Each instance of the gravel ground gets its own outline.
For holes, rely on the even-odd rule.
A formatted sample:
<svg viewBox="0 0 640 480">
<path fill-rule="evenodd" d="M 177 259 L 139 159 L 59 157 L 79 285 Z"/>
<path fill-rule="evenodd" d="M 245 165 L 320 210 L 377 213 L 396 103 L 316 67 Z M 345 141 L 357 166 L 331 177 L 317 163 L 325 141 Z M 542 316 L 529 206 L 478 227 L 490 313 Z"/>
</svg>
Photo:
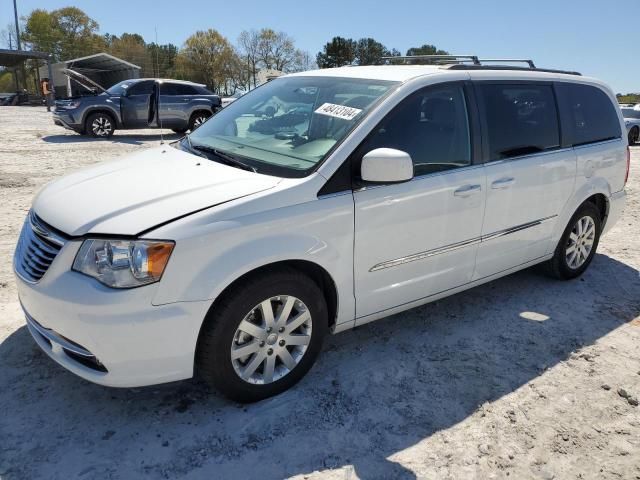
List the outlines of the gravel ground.
<svg viewBox="0 0 640 480">
<path fill-rule="evenodd" d="M 34 193 L 46 182 L 78 168 L 159 143 L 158 131 L 121 132 L 108 141 L 89 140 L 55 126 L 43 108 L 0 107 L 0 374 L 0 479 L 220 478 L 277 479 L 285 477 L 335 479 L 449 478 L 640 479 L 640 328 L 640 148 L 634 148 L 626 214 L 601 243 L 593 265 L 580 280 L 558 283 L 531 269 L 417 309 L 329 338 L 317 365 L 297 387 L 273 399 L 247 406 L 230 403 L 193 381 L 139 389 L 111 389 L 90 384 L 56 365 L 38 349 L 28 334 L 19 306 L 10 261 L 20 228 Z"/>
</svg>

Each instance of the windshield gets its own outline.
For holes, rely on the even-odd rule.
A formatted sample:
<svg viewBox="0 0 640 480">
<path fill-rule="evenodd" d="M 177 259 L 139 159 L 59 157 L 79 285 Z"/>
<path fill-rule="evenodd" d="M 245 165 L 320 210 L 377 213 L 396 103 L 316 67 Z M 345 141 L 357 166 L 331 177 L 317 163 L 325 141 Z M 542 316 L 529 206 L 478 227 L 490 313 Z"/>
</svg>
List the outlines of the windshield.
<svg viewBox="0 0 640 480">
<path fill-rule="evenodd" d="M 633 108 L 622 108 L 623 117 L 625 118 L 640 119 L 640 110 L 637 110 Z"/>
<path fill-rule="evenodd" d="M 307 175 L 317 164 L 323 160 L 334 146 L 346 137 L 356 124 L 364 118 L 377 102 L 397 82 L 331 77 L 285 77 L 270 82 L 244 95 L 222 110 L 191 134 L 189 139 L 193 147 L 205 147 L 236 157 L 259 172 L 289 177 L 299 177 Z"/>
<path fill-rule="evenodd" d="M 108 93 L 115 96 L 120 96 L 124 94 L 129 86 L 131 86 L 133 82 L 131 80 L 128 80 L 117 83 L 108 89 L 107 90 Z"/>
</svg>

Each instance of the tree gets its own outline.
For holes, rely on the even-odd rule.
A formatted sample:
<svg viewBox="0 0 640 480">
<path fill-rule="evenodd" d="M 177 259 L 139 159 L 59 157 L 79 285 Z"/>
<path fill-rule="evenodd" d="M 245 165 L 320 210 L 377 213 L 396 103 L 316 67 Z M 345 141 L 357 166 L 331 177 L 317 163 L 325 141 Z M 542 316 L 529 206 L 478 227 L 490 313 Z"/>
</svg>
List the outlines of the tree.
<svg viewBox="0 0 640 480">
<path fill-rule="evenodd" d="M 318 53 L 316 57 L 316 61 L 319 68 L 331 68 L 354 64 L 356 57 L 356 51 L 357 45 L 354 40 L 337 36 L 335 37 L 323 47 L 323 51 Z"/>
<path fill-rule="evenodd" d="M 177 58 L 177 67 L 178 75 L 196 81 L 207 84 L 215 93 L 230 93 L 225 89 L 233 87 L 234 82 L 229 81 L 233 78 L 237 78 L 241 63 L 236 52 L 227 39 L 214 29 L 210 29 L 206 31 L 198 31 L 187 39 L 184 46 L 180 51 Z"/>
<path fill-rule="evenodd" d="M 255 88 L 256 84 L 256 80 L 258 65 L 258 52 L 260 40 L 260 34 L 255 29 L 250 31 L 242 31 L 238 40 L 239 49 L 242 56 L 247 61 L 249 81 L 247 83 L 247 90 L 251 89 L 251 79 Z"/>
<path fill-rule="evenodd" d="M 293 64 L 295 60 L 296 52 L 293 39 L 289 35 L 284 32 L 276 32 L 269 28 L 265 28 L 260 31 L 257 53 L 257 58 L 263 68 L 286 72 Z"/>
<path fill-rule="evenodd" d="M 408 49 L 406 54 L 407 56 L 426 55 L 449 55 L 448 51 L 438 49 L 433 45 L 425 44 L 419 47 L 413 47 Z"/>
<path fill-rule="evenodd" d="M 24 28 L 21 38 L 31 49 L 51 53 L 55 60 L 65 60 L 87 55 L 99 51 L 105 47 L 104 40 L 98 33 L 99 26 L 97 22 L 84 13 L 81 9 L 74 7 L 66 7 L 49 12 L 43 9 L 33 10 L 25 20 Z"/>
<path fill-rule="evenodd" d="M 380 65 L 384 63 L 383 57 L 390 56 L 391 52 L 381 43 L 372 38 L 362 38 L 356 42 L 355 50 L 355 54 L 358 65 Z"/>
</svg>

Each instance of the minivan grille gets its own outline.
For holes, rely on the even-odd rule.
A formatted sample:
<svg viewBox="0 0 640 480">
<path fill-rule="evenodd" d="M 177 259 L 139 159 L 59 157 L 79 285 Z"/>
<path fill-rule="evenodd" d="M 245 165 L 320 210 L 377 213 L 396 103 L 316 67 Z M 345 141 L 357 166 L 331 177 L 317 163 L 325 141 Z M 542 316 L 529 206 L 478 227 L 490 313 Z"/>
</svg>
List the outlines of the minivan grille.
<svg viewBox="0 0 640 480">
<path fill-rule="evenodd" d="M 54 232 L 31 211 L 30 211 L 25 220 L 17 246 L 14 258 L 14 267 L 18 275 L 27 282 L 36 283 L 42 278 L 61 249 L 65 242 L 64 238 Z"/>
</svg>

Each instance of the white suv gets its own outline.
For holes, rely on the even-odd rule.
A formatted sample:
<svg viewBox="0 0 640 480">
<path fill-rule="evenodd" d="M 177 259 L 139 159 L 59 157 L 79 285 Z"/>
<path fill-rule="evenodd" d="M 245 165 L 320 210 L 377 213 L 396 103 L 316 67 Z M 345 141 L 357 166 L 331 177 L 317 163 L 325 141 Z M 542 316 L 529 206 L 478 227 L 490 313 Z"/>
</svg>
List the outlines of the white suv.
<svg viewBox="0 0 640 480">
<path fill-rule="evenodd" d="M 231 398 L 249 402 L 282 392 L 302 378 L 316 359 L 326 333 L 342 331 L 455 293 L 545 261 L 556 278 L 571 279 L 583 273 L 593 258 L 600 238 L 622 215 L 629 158 L 624 122 L 612 91 L 599 81 L 566 72 L 474 64 L 351 67 L 308 72 L 281 77 L 241 97 L 182 140 L 75 173 L 50 184 L 37 195 L 20 236 L 14 262 L 20 296 L 29 329 L 38 345 L 57 362 L 85 379 L 104 385 L 123 387 L 140 386 L 201 376 Z"/>
</svg>

